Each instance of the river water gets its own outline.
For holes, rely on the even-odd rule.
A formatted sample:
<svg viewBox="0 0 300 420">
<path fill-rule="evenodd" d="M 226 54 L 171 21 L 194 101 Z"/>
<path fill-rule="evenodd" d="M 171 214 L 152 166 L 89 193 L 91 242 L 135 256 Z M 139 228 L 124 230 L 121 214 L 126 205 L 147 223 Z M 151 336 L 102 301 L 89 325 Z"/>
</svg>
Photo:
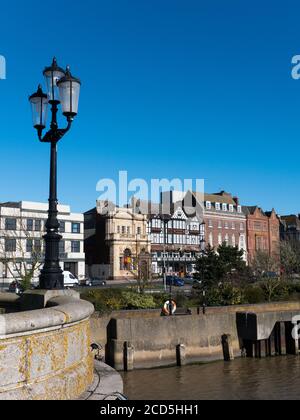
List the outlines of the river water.
<svg viewBox="0 0 300 420">
<path fill-rule="evenodd" d="M 300 399 L 300 357 L 287 356 L 289 357 L 277 357 L 265 359 L 238 359 L 233 362 L 218 362 L 206 364 L 188 366 L 180 368 L 168 368 L 136 371 L 123 374 L 126 395 L 132 400 L 241 400 L 296 400 Z"/>
</svg>

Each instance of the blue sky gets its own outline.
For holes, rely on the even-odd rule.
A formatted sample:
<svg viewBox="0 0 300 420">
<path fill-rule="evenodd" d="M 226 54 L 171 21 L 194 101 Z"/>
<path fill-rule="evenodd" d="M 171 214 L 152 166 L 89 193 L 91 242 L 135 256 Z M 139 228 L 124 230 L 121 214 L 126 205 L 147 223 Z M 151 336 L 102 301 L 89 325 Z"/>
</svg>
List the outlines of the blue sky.
<svg viewBox="0 0 300 420">
<path fill-rule="evenodd" d="M 28 97 L 42 80 L 42 71 L 55 54 L 61 65 L 70 64 L 74 74 L 83 80 L 79 114 L 71 131 L 59 144 L 59 199 L 77 211 L 84 211 L 93 206 L 97 197 L 96 184 L 100 178 L 117 178 L 119 170 L 127 170 L 129 178 L 205 178 L 207 191 L 225 190 L 239 196 L 243 204 L 257 204 L 266 209 L 274 207 L 281 213 L 300 213 L 300 168 L 299 163 L 300 141 L 300 82 L 291 78 L 291 58 L 300 52 L 299 23 L 300 4 L 295 1 L 187 0 L 65 0 L 51 3 L 34 0 L 12 0 L 1 5 L 0 54 L 5 56 L 7 63 L 7 80 L 0 80 L 1 150 L 0 181 L 0 201 L 25 199 L 47 201 L 49 154 L 48 145 L 40 144 L 32 128 Z"/>
</svg>

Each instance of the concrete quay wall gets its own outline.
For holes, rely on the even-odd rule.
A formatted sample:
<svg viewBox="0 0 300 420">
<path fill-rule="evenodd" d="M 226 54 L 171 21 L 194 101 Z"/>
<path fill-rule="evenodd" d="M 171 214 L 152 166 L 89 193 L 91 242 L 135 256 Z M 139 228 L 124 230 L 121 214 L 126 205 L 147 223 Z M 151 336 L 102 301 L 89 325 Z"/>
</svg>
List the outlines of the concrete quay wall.
<svg viewBox="0 0 300 420">
<path fill-rule="evenodd" d="M 269 304 L 208 308 L 205 315 L 196 309 L 192 311 L 192 315 L 182 315 L 171 317 L 160 317 L 160 311 L 124 311 L 116 312 L 108 316 L 102 317 L 96 314 L 91 318 L 92 336 L 94 341 L 105 345 L 106 362 L 117 370 L 160 367 L 178 364 L 178 354 L 182 359 L 182 363 L 205 362 L 224 359 L 224 338 L 230 340 L 230 351 L 233 358 L 241 355 L 242 343 L 238 333 L 237 318 L 239 313 L 254 313 L 263 318 L 265 314 L 274 317 L 274 313 L 300 313 L 300 302 L 282 302 Z"/>
</svg>

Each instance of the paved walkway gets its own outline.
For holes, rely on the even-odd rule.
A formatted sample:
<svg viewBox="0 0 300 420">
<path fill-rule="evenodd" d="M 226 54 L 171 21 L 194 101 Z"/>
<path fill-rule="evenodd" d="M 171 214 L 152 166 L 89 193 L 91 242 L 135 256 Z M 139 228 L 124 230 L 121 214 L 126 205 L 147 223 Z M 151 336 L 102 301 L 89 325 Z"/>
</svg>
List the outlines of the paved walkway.
<svg viewBox="0 0 300 420">
<path fill-rule="evenodd" d="M 119 373 L 109 366 L 101 362 L 95 360 L 95 371 L 94 380 L 92 384 L 89 388 L 78 400 L 116 400 L 118 394 L 123 394 L 123 381 Z"/>
</svg>

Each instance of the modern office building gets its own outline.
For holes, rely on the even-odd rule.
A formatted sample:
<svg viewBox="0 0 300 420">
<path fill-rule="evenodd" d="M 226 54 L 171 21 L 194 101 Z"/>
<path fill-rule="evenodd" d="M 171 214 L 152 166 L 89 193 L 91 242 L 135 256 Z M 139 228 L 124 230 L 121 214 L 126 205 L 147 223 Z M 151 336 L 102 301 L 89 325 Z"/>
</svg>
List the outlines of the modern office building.
<svg viewBox="0 0 300 420">
<path fill-rule="evenodd" d="M 48 204 L 44 203 L 22 201 L 16 202 L 0 203 L 0 281 L 3 283 L 10 283 L 13 279 L 17 278 L 35 263 L 36 269 L 34 275 L 36 281 L 38 278 L 44 253 L 44 245 L 43 236 L 45 233 L 45 226 L 47 218 Z M 63 270 L 72 272 L 79 280 L 85 277 L 84 231 L 84 218 L 83 214 L 75 213 L 71 213 L 70 207 L 66 205 L 58 205 L 58 217 L 60 224 L 60 233 L 62 237 L 60 244 L 60 252 L 61 266 Z"/>
</svg>

